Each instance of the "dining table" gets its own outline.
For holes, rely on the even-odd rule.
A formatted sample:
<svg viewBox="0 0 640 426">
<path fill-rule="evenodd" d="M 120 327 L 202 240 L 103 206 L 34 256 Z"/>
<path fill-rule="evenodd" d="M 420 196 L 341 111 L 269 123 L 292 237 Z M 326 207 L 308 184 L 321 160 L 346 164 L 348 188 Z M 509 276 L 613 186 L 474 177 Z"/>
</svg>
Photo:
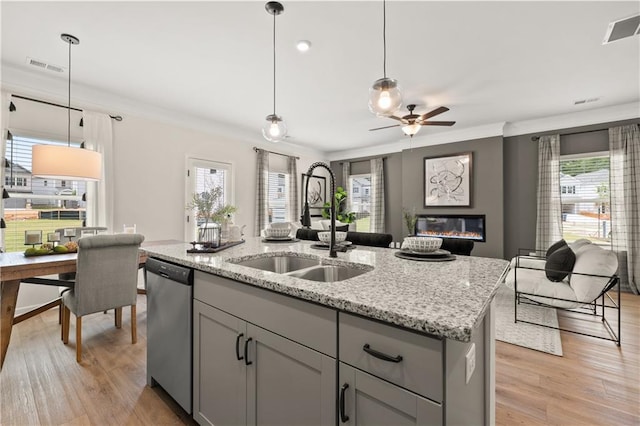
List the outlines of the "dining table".
<svg viewBox="0 0 640 426">
<path fill-rule="evenodd" d="M 38 256 L 25 256 L 23 252 L 0 253 L 0 370 L 2 369 L 10 341 L 13 325 L 60 305 L 61 301 L 59 297 L 18 316 L 15 315 L 17 299 L 21 283 L 33 283 L 72 287 L 74 282 L 56 281 L 37 278 L 45 276 L 76 272 L 77 253 L 54 254 Z M 175 240 L 148 241 L 142 244 L 142 248 L 157 244 L 167 244 L 179 242 Z M 146 260 L 146 253 L 141 249 L 139 263 L 142 268 Z M 144 293 L 144 289 L 139 289 L 139 293 Z"/>
</svg>

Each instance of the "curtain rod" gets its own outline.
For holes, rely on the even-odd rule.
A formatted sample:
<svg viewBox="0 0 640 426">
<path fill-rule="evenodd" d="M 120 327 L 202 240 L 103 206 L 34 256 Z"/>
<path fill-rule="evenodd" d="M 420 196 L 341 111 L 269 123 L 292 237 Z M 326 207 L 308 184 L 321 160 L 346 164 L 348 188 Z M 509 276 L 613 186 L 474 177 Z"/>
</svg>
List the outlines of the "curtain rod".
<svg viewBox="0 0 640 426">
<path fill-rule="evenodd" d="M 276 152 L 263 149 L 262 150 L 264 151 L 273 154 L 288 157 L 292 157 L 296 159 L 300 159 L 300 157 L 296 156 L 292 156 Z M 262 149 L 254 146 L 253 149 L 256 153 L 259 149 Z"/>
<path fill-rule="evenodd" d="M 19 95 L 12 94 L 11 96 L 16 98 L 34 102 L 62 108 L 69 109 L 82 112 L 84 110 L 76 108 L 63 105 L 47 101 L 31 98 Z M 118 115 L 117 116 L 109 115 L 110 117 L 111 118 L 117 121 L 121 121 L 123 120 L 122 116 Z"/>
<path fill-rule="evenodd" d="M 584 131 L 565 133 L 561 133 L 558 135 L 562 136 L 565 136 L 582 134 L 594 132 L 598 132 L 606 130 L 608 130 L 608 128 L 604 128 L 600 129 L 597 129 Z M 530 140 L 535 141 L 537 142 L 540 138 L 542 136 L 532 136 Z"/>
<path fill-rule="evenodd" d="M 367 162 L 373 159 L 379 158 L 383 159 L 383 160 L 388 158 L 388 156 L 376 157 L 378 156 L 374 156 L 367 158 L 363 159 L 346 161 L 346 162 L 351 163 L 363 162 Z M 341 165 L 345 163 L 345 161 L 341 161 L 337 163 Z"/>
</svg>

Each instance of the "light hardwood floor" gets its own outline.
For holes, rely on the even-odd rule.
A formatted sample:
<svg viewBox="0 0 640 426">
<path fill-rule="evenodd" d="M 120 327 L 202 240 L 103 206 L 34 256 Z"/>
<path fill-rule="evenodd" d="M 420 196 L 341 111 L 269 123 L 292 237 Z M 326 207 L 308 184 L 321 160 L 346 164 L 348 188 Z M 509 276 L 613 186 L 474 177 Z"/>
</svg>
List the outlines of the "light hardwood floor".
<svg viewBox="0 0 640 426">
<path fill-rule="evenodd" d="M 95 424 L 140 425 L 195 424 L 161 389 L 146 387 L 146 301 L 144 296 L 138 296 L 138 344 L 131 345 L 129 332 L 130 320 L 126 312 L 123 316 L 123 328 L 118 330 L 113 327 L 113 314 L 94 314 L 83 319 L 83 363 L 76 364 L 73 338 L 66 347 L 61 343 L 57 311 L 52 310 L 16 325 L 3 370 L 0 374 L 0 425 L 66 425 Z M 496 424 L 501 425 L 525 424 L 530 425 L 640 425 L 640 297 L 623 293 L 623 339 L 621 349 L 611 342 L 562 332 L 564 356 L 559 357 L 496 341 Z M 561 324 L 568 325 L 577 320 L 561 316 Z"/>
</svg>

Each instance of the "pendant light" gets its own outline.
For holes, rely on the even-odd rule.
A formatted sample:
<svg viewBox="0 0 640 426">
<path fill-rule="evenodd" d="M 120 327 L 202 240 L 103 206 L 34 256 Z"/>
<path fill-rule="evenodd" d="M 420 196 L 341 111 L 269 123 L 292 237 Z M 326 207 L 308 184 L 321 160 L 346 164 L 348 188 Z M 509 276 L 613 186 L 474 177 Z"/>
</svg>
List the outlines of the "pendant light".
<svg viewBox="0 0 640 426">
<path fill-rule="evenodd" d="M 266 11 L 273 16 L 273 114 L 268 115 L 266 118 L 266 122 L 262 129 L 262 133 L 265 139 L 271 142 L 278 142 L 284 139 L 287 133 L 287 127 L 282 117 L 276 114 L 276 44 L 276 16 L 284 12 L 284 6 L 280 3 L 275 1 L 271 1 L 265 4 Z"/>
<path fill-rule="evenodd" d="M 61 39 L 69 45 L 68 59 L 68 121 L 67 146 L 43 145 L 34 145 L 32 149 L 32 175 L 36 177 L 67 180 L 73 180 L 96 181 L 101 179 L 102 155 L 97 152 L 82 148 L 70 147 L 70 136 L 71 86 L 71 46 L 79 44 L 79 39 L 72 35 L 66 34 L 61 34 Z"/>
<path fill-rule="evenodd" d="M 400 89 L 396 80 L 387 77 L 386 72 L 386 1 L 383 0 L 383 78 L 376 80 L 369 90 L 369 107 L 370 111 L 378 116 L 386 117 L 391 115 L 401 107 L 402 103 L 402 97 Z"/>
</svg>

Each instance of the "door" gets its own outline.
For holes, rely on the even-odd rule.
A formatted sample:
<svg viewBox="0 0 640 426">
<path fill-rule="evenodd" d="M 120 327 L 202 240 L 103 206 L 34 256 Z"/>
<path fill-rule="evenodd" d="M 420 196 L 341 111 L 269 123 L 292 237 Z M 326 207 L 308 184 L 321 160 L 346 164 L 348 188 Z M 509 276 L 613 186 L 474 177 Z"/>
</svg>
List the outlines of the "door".
<svg viewBox="0 0 640 426">
<path fill-rule="evenodd" d="M 338 425 L 372 426 L 377 425 L 383 426 L 392 425 L 400 426 L 407 425 L 442 425 L 442 409 L 440 405 L 390 383 L 340 362 L 339 402 Z"/>
<path fill-rule="evenodd" d="M 256 326 L 249 324 L 247 328 L 248 334 L 252 339 L 249 343 L 249 354 L 247 370 L 247 424 L 252 425 L 335 425 L 336 393 L 335 383 L 336 360 L 332 358 Z"/>
<path fill-rule="evenodd" d="M 201 425 L 209 424 L 218 426 L 229 425 L 244 425 L 246 421 L 246 368 L 244 362 L 244 339 L 246 335 L 246 323 L 238 318 L 198 301 L 194 299 L 194 329 L 193 402 L 193 417 Z"/>
</svg>

